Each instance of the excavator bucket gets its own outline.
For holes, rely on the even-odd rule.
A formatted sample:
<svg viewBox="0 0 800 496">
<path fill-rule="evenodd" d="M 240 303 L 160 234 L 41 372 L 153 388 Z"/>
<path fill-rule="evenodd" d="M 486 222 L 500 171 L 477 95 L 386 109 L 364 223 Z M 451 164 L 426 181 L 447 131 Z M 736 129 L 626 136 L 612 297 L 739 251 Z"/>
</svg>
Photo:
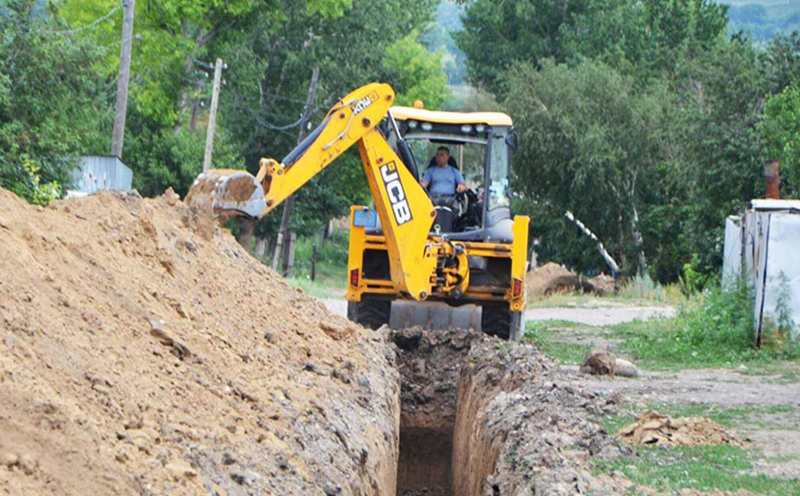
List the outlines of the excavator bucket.
<svg viewBox="0 0 800 496">
<path fill-rule="evenodd" d="M 187 203 L 195 205 L 210 204 L 217 218 L 222 218 L 226 219 L 234 216 L 257 217 L 266 209 L 267 205 L 263 188 L 256 177 L 243 170 L 221 169 L 212 169 L 199 175 L 192 185 L 186 199 Z"/>
</svg>

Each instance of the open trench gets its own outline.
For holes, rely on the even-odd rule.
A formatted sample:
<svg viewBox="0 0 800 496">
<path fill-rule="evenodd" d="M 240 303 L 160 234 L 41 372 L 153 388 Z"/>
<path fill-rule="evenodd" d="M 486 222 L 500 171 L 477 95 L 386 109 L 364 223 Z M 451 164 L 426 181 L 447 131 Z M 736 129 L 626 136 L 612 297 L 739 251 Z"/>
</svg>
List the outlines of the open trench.
<svg viewBox="0 0 800 496">
<path fill-rule="evenodd" d="M 469 330 L 425 331 L 420 329 L 407 329 L 391 334 L 398 350 L 397 363 L 401 378 L 401 403 L 396 492 L 397 496 L 471 496 L 519 494 L 625 494 L 626 481 L 595 478 L 589 468 L 592 457 L 619 457 L 620 445 L 609 435 L 591 424 L 589 415 L 605 415 L 615 408 L 599 394 L 562 385 L 557 364 L 528 345 L 511 345 Z"/>
<path fill-rule="evenodd" d="M 503 438 L 493 443 L 483 435 L 483 426 L 477 420 L 483 392 L 474 389 L 468 373 L 462 375 L 463 366 L 467 361 L 471 344 L 480 337 L 477 333 L 466 331 L 424 331 L 410 329 L 395 333 L 394 340 L 400 350 L 398 360 L 401 377 L 401 407 L 398 468 L 397 473 L 397 496 L 427 495 L 432 496 L 481 495 L 484 482 L 493 471 Z"/>
</svg>

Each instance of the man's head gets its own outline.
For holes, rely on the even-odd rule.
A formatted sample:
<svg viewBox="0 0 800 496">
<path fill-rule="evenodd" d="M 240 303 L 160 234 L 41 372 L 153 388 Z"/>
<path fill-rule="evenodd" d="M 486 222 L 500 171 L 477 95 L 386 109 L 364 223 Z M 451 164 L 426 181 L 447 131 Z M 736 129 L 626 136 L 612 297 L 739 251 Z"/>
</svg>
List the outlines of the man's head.
<svg viewBox="0 0 800 496">
<path fill-rule="evenodd" d="M 448 165 L 448 161 L 450 156 L 450 152 L 448 148 L 444 146 L 440 146 L 437 150 L 435 158 L 436 160 L 436 164 L 441 167 L 444 167 Z"/>
</svg>

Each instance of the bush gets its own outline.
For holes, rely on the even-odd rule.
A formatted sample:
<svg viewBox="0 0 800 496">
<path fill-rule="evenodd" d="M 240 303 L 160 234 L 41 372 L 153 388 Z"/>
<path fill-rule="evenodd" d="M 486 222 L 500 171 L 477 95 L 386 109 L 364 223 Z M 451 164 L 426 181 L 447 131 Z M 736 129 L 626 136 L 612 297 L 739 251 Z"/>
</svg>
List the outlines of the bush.
<svg viewBox="0 0 800 496">
<path fill-rule="evenodd" d="M 717 287 L 706 291 L 699 300 L 682 305 L 676 318 L 624 324 L 617 327 L 617 332 L 629 338 L 622 346 L 638 358 L 655 362 L 712 364 L 740 362 L 754 358 L 757 353 L 754 347 L 754 329 L 752 297 L 744 285 L 740 284 L 732 290 L 724 291 Z"/>
</svg>

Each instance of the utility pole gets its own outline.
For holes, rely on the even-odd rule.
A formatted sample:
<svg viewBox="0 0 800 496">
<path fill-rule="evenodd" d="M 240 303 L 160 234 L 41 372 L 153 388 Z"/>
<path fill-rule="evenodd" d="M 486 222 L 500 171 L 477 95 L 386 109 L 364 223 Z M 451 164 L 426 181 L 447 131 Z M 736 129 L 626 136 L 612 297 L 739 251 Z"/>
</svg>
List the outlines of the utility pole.
<svg viewBox="0 0 800 496">
<path fill-rule="evenodd" d="M 318 81 L 319 73 L 319 67 L 315 67 L 313 71 L 306 102 L 301 119 L 300 128 L 297 141 L 298 146 L 306 137 L 308 132 L 307 126 L 310 119 Z M 273 270 L 277 270 L 284 242 L 288 237 L 288 226 L 291 215 L 293 200 L 293 196 L 291 196 L 285 201 L 272 264 Z M 283 271 L 285 270 L 288 263 L 284 263 Z"/>
<path fill-rule="evenodd" d="M 211 163 L 215 130 L 215 124 L 218 105 L 219 92 L 221 81 L 221 75 L 223 67 L 223 63 L 221 59 L 217 58 L 215 66 L 213 90 L 207 130 L 207 138 L 205 150 L 205 154 L 203 168 L 204 172 L 209 170 Z"/>
<path fill-rule="evenodd" d="M 135 0 L 125 0 L 124 5 L 124 12 L 121 50 L 118 80 L 118 85 L 114 125 L 112 138 L 111 155 L 117 157 L 121 158 L 122 154 L 126 117 L 129 81 L 130 77 L 131 55 L 132 48 Z"/>
</svg>

